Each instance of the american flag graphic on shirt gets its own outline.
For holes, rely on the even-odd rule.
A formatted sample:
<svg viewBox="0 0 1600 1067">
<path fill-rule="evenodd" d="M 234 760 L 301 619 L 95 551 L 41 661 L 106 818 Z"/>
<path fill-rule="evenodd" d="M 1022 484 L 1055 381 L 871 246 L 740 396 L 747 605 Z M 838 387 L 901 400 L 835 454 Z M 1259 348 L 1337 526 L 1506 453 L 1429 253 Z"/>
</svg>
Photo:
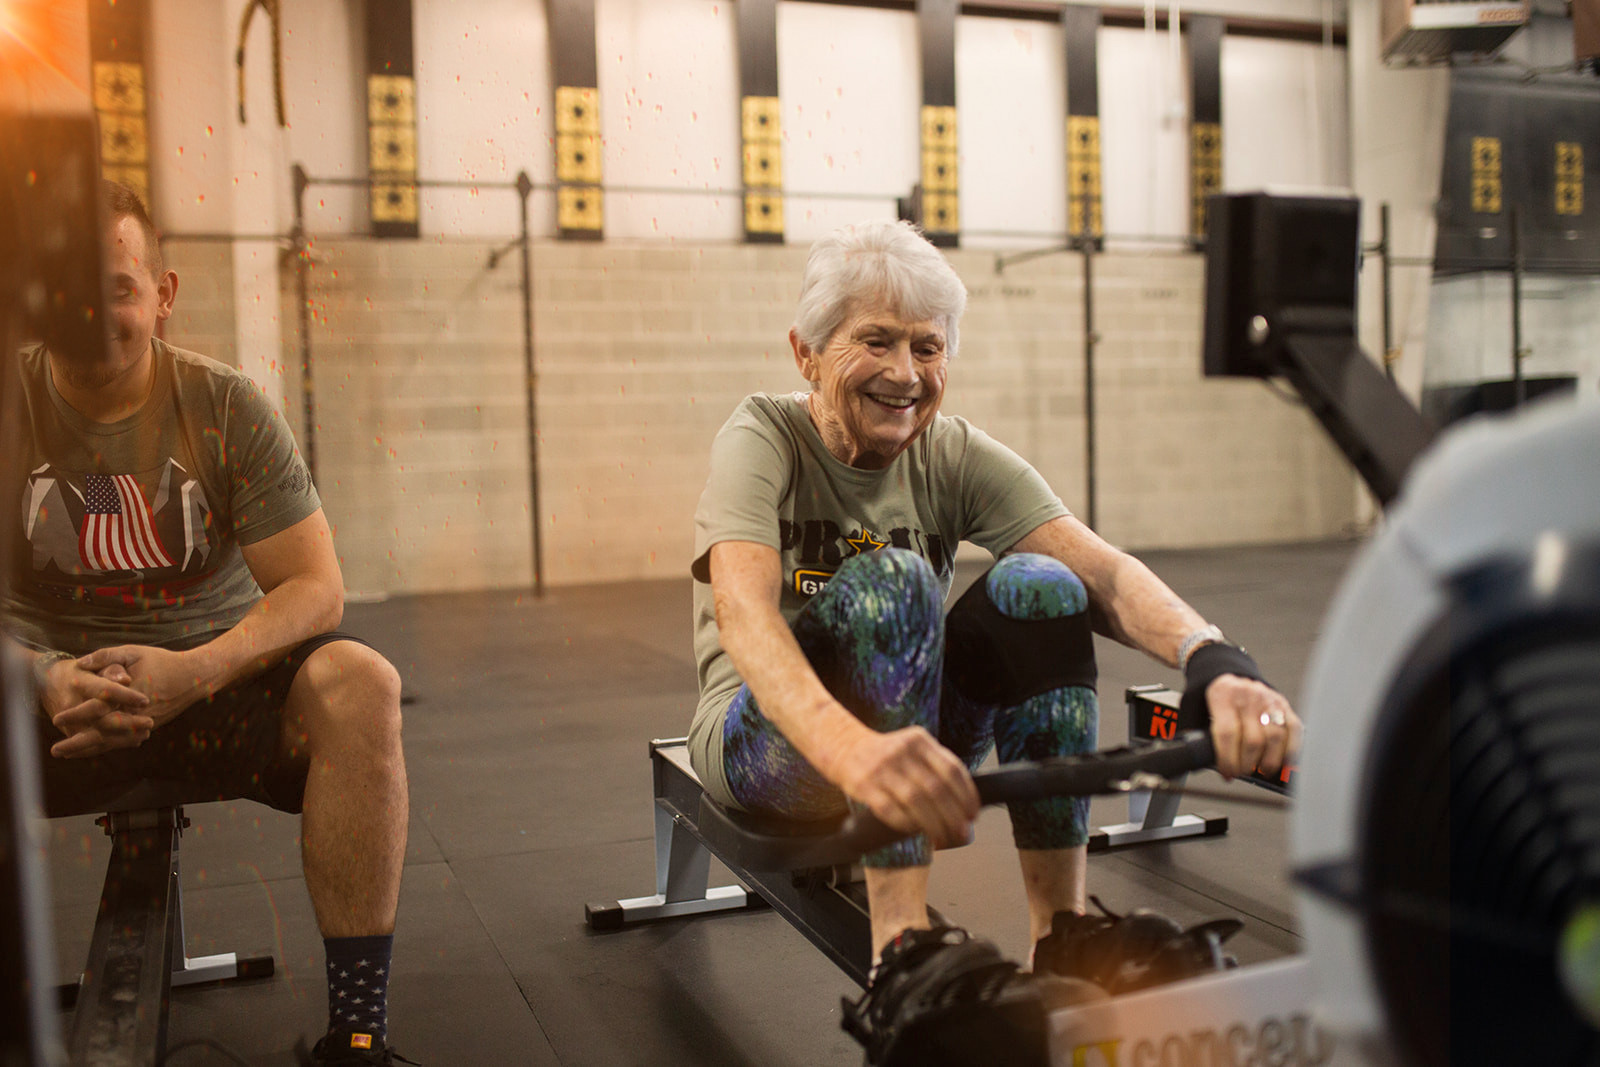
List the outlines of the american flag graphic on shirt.
<svg viewBox="0 0 1600 1067">
<path fill-rule="evenodd" d="M 85 481 L 85 516 L 78 541 L 83 565 L 92 569 L 107 571 L 131 570 L 173 566 L 173 562 L 161 544 L 155 529 L 151 511 L 133 476 L 88 474 Z"/>
</svg>

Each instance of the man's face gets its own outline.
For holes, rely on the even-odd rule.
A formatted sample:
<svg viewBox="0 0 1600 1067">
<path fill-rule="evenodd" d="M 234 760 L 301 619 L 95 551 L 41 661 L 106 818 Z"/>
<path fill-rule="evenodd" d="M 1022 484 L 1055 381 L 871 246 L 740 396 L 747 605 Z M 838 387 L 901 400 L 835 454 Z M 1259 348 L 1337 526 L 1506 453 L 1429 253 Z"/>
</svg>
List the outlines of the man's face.
<svg viewBox="0 0 1600 1067">
<path fill-rule="evenodd" d="M 69 358 L 70 374 L 75 385 L 85 389 L 105 385 L 136 366 L 148 356 L 156 325 L 170 316 L 176 289 L 176 275 L 169 270 L 156 275 L 149 260 L 145 235 L 136 218 L 122 215 L 113 222 L 106 234 L 104 250 L 108 280 L 107 315 L 108 344 L 105 362 Z"/>
<path fill-rule="evenodd" d="M 791 334 L 798 367 L 809 380 L 819 383 L 810 400 L 812 417 L 831 452 L 854 467 L 881 469 L 909 446 L 933 421 L 942 400 L 949 363 L 943 322 L 907 320 L 888 300 L 866 300 L 851 312 L 821 352 L 814 352 Z"/>
</svg>

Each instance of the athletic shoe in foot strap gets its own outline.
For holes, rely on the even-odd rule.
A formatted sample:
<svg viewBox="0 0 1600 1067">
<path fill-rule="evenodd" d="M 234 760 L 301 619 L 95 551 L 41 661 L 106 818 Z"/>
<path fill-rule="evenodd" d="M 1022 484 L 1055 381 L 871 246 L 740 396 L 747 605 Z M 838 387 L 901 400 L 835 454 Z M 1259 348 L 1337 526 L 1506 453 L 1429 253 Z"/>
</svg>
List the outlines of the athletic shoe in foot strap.
<svg viewBox="0 0 1600 1067">
<path fill-rule="evenodd" d="M 857 1001 L 843 1000 L 843 1028 L 863 1044 L 872 1067 L 900 1067 L 913 1064 L 947 1066 L 1004 1063 L 1022 1066 L 1048 1064 L 1048 1042 L 1043 1008 L 1037 990 L 992 943 L 972 938 L 960 928 L 943 927 L 932 930 L 906 930 L 886 949 L 869 987 Z"/>
</svg>

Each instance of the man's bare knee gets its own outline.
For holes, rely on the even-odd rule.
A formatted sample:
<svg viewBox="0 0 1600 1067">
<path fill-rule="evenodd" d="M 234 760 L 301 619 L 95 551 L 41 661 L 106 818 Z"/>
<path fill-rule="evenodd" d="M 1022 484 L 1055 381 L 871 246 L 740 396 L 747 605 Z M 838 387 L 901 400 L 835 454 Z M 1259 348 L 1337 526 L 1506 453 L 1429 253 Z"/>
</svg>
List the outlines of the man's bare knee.
<svg viewBox="0 0 1600 1067">
<path fill-rule="evenodd" d="M 299 713 L 311 745 L 336 737 L 344 741 L 359 738 L 382 748 L 399 741 L 401 680 L 395 668 L 381 655 L 367 646 L 349 641 L 339 641 L 322 646 L 309 656 L 290 691 L 290 702 Z"/>
</svg>

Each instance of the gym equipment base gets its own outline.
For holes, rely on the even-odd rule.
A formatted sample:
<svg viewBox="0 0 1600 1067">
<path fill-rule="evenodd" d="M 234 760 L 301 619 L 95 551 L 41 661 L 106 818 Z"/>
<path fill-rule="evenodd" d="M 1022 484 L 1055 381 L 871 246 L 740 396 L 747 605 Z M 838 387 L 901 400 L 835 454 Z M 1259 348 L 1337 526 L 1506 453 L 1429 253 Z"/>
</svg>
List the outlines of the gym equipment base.
<svg viewBox="0 0 1600 1067">
<path fill-rule="evenodd" d="M 785 824 L 723 809 L 708 799 L 689 762 L 685 739 L 652 740 L 649 746 L 654 787 L 656 892 L 651 895 L 584 906 L 588 927 L 603 932 L 641 921 L 771 906 L 863 988 L 870 965 L 870 921 L 864 884 L 847 855 L 832 863 L 822 854 L 803 869 L 789 870 L 765 837 L 778 829 L 797 841 L 832 834 L 842 819 L 819 824 Z M 709 887 L 709 864 L 713 855 L 735 873 L 742 884 Z M 946 921 L 930 908 L 930 916 L 936 924 Z"/>
<path fill-rule="evenodd" d="M 1228 816 L 1213 814 L 1180 814 L 1181 789 L 1187 775 L 1170 779 L 1174 790 L 1158 792 L 1136 790 L 1128 794 L 1129 821 L 1118 824 L 1104 825 L 1090 832 L 1088 852 L 1097 853 L 1157 842 L 1194 837 L 1211 837 L 1227 834 L 1229 827 Z M 1160 684 L 1130 686 L 1125 693 L 1128 712 L 1128 735 L 1130 741 L 1170 738 L 1174 734 L 1180 694 Z M 1156 725 L 1172 723 L 1171 729 Z"/>
<path fill-rule="evenodd" d="M 870 927 L 865 890 L 846 856 L 831 857 L 815 843 L 835 835 L 842 820 L 819 824 L 788 824 L 732 812 L 709 800 L 690 765 L 684 738 L 649 742 L 654 788 L 657 891 L 652 895 L 584 906 L 589 928 L 604 932 L 642 921 L 747 909 L 770 904 L 852 979 L 864 986 L 870 953 Z M 1056 1007 L 1050 1017 L 1052 1062 L 1067 1067 L 1122 1067 L 1129 1064 L 1275 1064 L 1314 1067 L 1333 1062 L 1334 1039 L 1313 1024 L 1308 1007 L 1312 994 L 1309 961 L 1300 956 L 1201 976 L 1103 1001 Z M 709 861 L 714 855 L 729 868 L 741 884 L 709 887 Z M 784 870 L 786 857 L 804 856 L 803 870 Z M 1147 699 L 1160 687 L 1139 687 L 1138 695 Z M 781 831 L 788 841 L 773 840 Z"/>
<path fill-rule="evenodd" d="M 178 844 L 188 822 L 174 793 L 145 784 L 136 788 L 97 821 L 112 840 L 112 849 L 88 958 L 78 984 L 60 987 L 61 1006 L 74 1009 L 67 1045 L 72 1067 L 154 1067 L 165 1058 L 168 1005 L 171 987 L 272 976 L 276 967 L 271 956 L 240 958 L 233 952 L 191 958 L 186 954 Z"/>
</svg>

